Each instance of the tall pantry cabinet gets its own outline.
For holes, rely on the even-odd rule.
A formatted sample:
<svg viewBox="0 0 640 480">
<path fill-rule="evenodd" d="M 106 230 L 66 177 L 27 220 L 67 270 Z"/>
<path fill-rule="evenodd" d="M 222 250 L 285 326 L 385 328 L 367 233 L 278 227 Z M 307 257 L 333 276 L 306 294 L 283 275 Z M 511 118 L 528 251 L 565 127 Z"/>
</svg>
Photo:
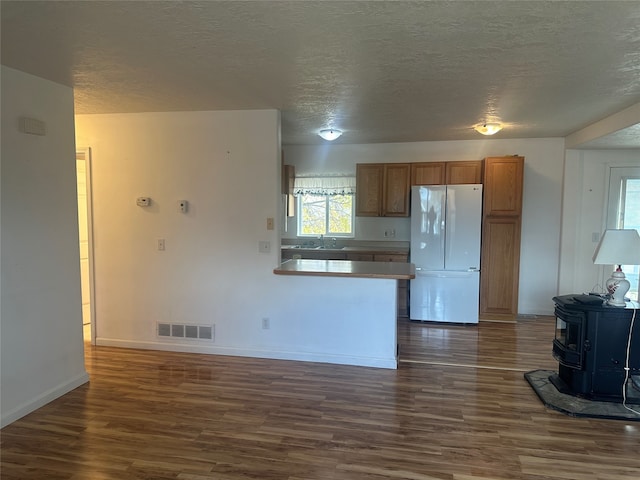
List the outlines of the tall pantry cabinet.
<svg viewBox="0 0 640 480">
<path fill-rule="evenodd" d="M 481 270 L 480 279 L 480 319 L 492 319 L 515 320 L 518 312 L 518 295 L 523 182 L 524 164 L 524 157 L 516 156 L 507 157 L 489 157 L 485 159 L 484 168 Z"/>
</svg>

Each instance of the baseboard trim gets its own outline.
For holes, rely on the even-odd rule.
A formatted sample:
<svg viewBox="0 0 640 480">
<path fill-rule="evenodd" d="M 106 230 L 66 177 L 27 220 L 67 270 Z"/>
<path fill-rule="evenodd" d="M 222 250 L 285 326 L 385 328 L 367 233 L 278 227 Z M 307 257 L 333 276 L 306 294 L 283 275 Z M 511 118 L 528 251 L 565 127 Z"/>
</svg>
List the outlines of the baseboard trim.
<svg viewBox="0 0 640 480">
<path fill-rule="evenodd" d="M 359 366 L 392 369 L 397 369 L 397 358 L 351 356 L 335 355 L 326 353 L 310 352 L 279 351 L 258 349 L 244 349 L 229 347 L 176 343 L 171 344 L 147 341 L 136 341 L 102 338 L 96 338 L 96 345 L 125 348 L 205 354 L 237 356 L 245 357 L 312 362 Z"/>
<path fill-rule="evenodd" d="M 82 385 L 90 381 L 87 371 L 66 382 L 44 392 L 36 398 L 22 404 L 6 413 L 3 413 L 0 422 L 0 429 L 8 425 L 56 399 Z"/>
</svg>

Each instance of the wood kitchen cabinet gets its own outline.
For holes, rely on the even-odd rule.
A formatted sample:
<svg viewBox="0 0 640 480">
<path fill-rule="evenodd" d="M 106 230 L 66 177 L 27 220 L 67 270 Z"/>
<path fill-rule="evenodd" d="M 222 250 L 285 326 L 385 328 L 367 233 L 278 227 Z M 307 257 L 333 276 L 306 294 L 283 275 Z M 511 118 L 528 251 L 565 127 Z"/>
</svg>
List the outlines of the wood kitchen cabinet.
<svg viewBox="0 0 640 480">
<path fill-rule="evenodd" d="M 483 180 L 483 161 L 457 161 L 453 162 L 445 162 L 445 184 L 449 185 L 466 184 L 481 184 Z"/>
<path fill-rule="evenodd" d="M 419 163 L 411 163 L 411 186 L 432 185 L 441 185 L 445 183 L 445 162 L 423 162 Z"/>
<path fill-rule="evenodd" d="M 428 185 L 479 184 L 483 182 L 483 162 L 481 161 L 463 161 L 441 162 L 423 162 L 411 164 L 411 186 Z"/>
<path fill-rule="evenodd" d="M 346 259 L 352 261 L 374 261 L 374 255 L 370 253 L 348 253 Z"/>
<path fill-rule="evenodd" d="M 480 319 L 493 319 L 516 320 L 518 311 L 519 274 L 524 158 L 517 156 L 509 157 L 491 157 L 485 159 L 484 170 L 482 240 L 480 287 Z"/>
<path fill-rule="evenodd" d="M 384 164 L 356 164 L 356 216 L 380 216 L 383 191 Z"/>
<path fill-rule="evenodd" d="M 484 197 L 484 214 L 487 217 L 500 216 L 511 216 L 520 217 L 522 209 L 522 198 L 524 161 L 523 157 L 515 157 L 494 157 L 486 159 L 485 172 Z"/>
<path fill-rule="evenodd" d="M 321 249 L 317 250 L 297 249 L 283 249 L 281 252 L 281 257 L 282 261 L 293 259 L 294 257 L 298 258 L 318 260 L 343 260 L 347 259 L 347 255 L 345 253 L 332 250 L 325 250 Z"/>
<path fill-rule="evenodd" d="M 397 164 L 356 164 L 356 216 L 372 216 L 405 217 L 409 216 L 410 165 L 409 163 Z"/>
</svg>

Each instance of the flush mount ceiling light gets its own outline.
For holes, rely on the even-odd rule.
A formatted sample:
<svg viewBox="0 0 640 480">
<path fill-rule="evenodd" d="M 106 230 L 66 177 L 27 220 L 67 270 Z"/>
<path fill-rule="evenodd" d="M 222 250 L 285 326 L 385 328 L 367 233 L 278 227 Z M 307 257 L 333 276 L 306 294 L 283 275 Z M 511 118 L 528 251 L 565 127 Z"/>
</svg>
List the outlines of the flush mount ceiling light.
<svg viewBox="0 0 640 480">
<path fill-rule="evenodd" d="M 485 135 L 493 135 L 498 132 L 502 129 L 502 125 L 499 123 L 486 123 L 480 124 L 475 126 L 474 129 L 479 133 Z"/>
<path fill-rule="evenodd" d="M 319 136 L 326 140 L 331 141 L 332 141 L 338 138 L 342 135 L 342 131 L 335 129 L 324 129 L 319 131 Z"/>
</svg>

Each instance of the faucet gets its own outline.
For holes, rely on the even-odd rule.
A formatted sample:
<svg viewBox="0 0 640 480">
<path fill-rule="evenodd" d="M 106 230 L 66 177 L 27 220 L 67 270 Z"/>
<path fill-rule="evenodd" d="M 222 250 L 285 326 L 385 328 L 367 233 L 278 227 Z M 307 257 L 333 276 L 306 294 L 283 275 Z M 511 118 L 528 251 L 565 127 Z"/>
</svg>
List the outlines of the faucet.
<svg viewBox="0 0 640 480">
<path fill-rule="evenodd" d="M 322 233 L 319 237 L 320 242 L 320 246 L 323 248 L 325 248 L 324 234 L 323 236 Z"/>
</svg>

